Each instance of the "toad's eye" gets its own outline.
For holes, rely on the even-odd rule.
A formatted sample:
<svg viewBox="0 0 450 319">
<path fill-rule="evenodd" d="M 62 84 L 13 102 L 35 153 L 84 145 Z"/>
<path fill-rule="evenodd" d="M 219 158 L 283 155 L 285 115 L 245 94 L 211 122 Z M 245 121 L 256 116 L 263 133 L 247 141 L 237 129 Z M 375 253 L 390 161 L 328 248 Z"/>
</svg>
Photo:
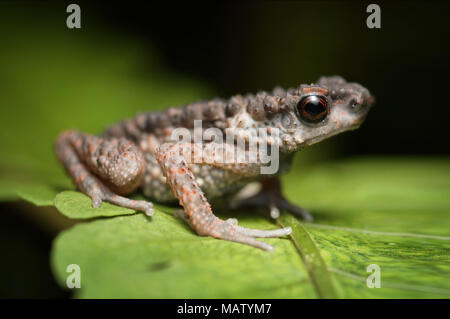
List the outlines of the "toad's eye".
<svg viewBox="0 0 450 319">
<path fill-rule="evenodd" d="M 299 101 L 297 105 L 297 109 L 301 117 L 301 119 L 308 123 L 319 123 L 325 119 L 329 112 L 329 105 L 328 101 L 326 97 L 321 95 L 310 95 L 305 97 L 304 97 Z"/>
</svg>

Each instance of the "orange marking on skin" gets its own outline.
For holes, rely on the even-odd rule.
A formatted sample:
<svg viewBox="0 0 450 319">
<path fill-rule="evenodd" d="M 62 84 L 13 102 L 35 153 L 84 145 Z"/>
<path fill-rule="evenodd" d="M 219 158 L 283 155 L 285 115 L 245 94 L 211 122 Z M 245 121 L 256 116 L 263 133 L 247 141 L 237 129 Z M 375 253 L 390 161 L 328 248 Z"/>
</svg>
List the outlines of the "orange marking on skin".
<svg viewBox="0 0 450 319">
<path fill-rule="evenodd" d="M 75 148 L 79 148 L 80 147 L 82 143 L 82 139 L 80 138 L 78 138 L 74 140 L 73 143 L 73 144 Z"/>
<path fill-rule="evenodd" d="M 186 172 L 186 170 L 182 167 L 181 166 L 178 170 L 178 173 L 181 174 L 185 174 Z"/>
<path fill-rule="evenodd" d="M 75 179 L 75 183 L 77 184 L 81 182 L 85 179 L 88 174 L 85 172 L 82 173 L 82 174 Z"/>
<path fill-rule="evenodd" d="M 170 135 L 172 130 L 169 128 L 165 128 L 163 133 L 165 136 L 169 136 Z"/>
<path fill-rule="evenodd" d="M 72 166 L 69 169 L 70 174 L 72 174 L 78 169 L 80 169 L 84 167 L 80 164 L 76 164 Z"/>
<path fill-rule="evenodd" d="M 318 87 L 318 92 L 325 95 L 329 92 L 328 91 L 327 89 L 319 88 Z"/>
<path fill-rule="evenodd" d="M 88 147 L 88 151 L 89 153 L 93 153 L 95 151 L 96 147 L 93 143 L 89 143 Z"/>
<path fill-rule="evenodd" d="M 67 156 L 72 150 L 69 148 L 65 148 L 62 154 L 62 157 L 67 157 Z"/>
</svg>

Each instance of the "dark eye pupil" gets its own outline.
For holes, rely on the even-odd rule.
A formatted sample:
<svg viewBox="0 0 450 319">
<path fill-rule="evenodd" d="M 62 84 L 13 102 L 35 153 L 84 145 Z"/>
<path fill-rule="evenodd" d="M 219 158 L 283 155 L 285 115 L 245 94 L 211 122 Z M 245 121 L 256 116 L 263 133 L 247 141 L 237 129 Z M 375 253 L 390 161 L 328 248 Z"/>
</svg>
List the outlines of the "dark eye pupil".
<svg viewBox="0 0 450 319">
<path fill-rule="evenodd" d="M 328 114 L 328 100 L 323 96 L 310 95 L 303 98 L 300 101 L 297 105 L 298 112 L 303 120 L 309 123 L 318 123 L 324 120 Z"/>
</svg>

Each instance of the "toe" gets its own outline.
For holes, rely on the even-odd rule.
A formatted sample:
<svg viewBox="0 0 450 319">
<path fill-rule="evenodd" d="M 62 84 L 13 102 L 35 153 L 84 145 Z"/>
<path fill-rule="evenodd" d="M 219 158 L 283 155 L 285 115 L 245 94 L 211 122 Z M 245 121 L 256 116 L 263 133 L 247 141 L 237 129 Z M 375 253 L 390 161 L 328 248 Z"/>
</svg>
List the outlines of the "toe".
<svg viewBox="0 0 450 319">
<path fill-rule="evenodd" d="M 95 208 L 100 208 L 102 203 L 102 199 L 101 198 L 96 196 L 97 197 L 93 197 L 92 200 L 92 207 Z"/>
<path fill-rule="evenodd" d="M 234 226 L 238 225 L 238 220 L 235 218 L 230 218 L 224 221 L 228 223 L 229 223 L 229 224 Z"/>
<path fill-rule="evenodd" d="M 208 234 L 213 237 L 221 239 L 244 244 L 258 248 L 267 251 L 273 251 L 274 247 L 267 243 L 259 241 L 254 238 L 256 236 L 250 236 L 241 232 L 241 229 L 245 229 L 243 227 L 232 225 L 227 221 L 220 220 L 216 219 L 214 223 L 214 226 Z"/>
<path fill-rule="evenodd" d="M 270 214 L 271 218 L 276 219 L 280 217 L 280 210 L 275 205 L 271 205 L 270 210 Z"/>
<path fill-rule="evenodd" d="M 292 230 L 291 227 L 282 228 L 273 230 L 266 230 L 252 229 L 239 226 L 234 226 L 234 229 L 240 234 L 246 236 L 262 238 L 269 238 L 280 237 L 285 236 L 291 234 Z"/>
<path fill-rule="evenodd" d="M 147 206 L 144 210 L 145 214 L 148 216 L 153 216 L 154 212 L 154 210 L 152 206 L 147 205 Z"/>
</svg>

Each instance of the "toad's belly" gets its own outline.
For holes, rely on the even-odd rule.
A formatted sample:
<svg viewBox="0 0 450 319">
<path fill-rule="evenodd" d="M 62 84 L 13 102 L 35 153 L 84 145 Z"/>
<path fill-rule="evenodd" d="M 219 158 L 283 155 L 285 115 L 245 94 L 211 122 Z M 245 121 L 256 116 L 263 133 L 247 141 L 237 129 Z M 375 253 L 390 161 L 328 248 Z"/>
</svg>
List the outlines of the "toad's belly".
<svg viewBox="0 0 450 319">
<path fill-rule="evenodd" d="M 207 165 L 190 164 L 189 166 L 193 173 L 199 186 L 205 194 L 208 200 L 213 200 L 222 196 L 235 193 L 252 180 L 244 178 L 236 173 Z M 145 158 L 147 165 L 146 172 L 141 186 L 143 194 L 156 202 L 165 203 L 174 201 L 175 197 L 169 185 L 167 184 L 160 167 L 153 154 L 146 154 Z"/>
</svg>

